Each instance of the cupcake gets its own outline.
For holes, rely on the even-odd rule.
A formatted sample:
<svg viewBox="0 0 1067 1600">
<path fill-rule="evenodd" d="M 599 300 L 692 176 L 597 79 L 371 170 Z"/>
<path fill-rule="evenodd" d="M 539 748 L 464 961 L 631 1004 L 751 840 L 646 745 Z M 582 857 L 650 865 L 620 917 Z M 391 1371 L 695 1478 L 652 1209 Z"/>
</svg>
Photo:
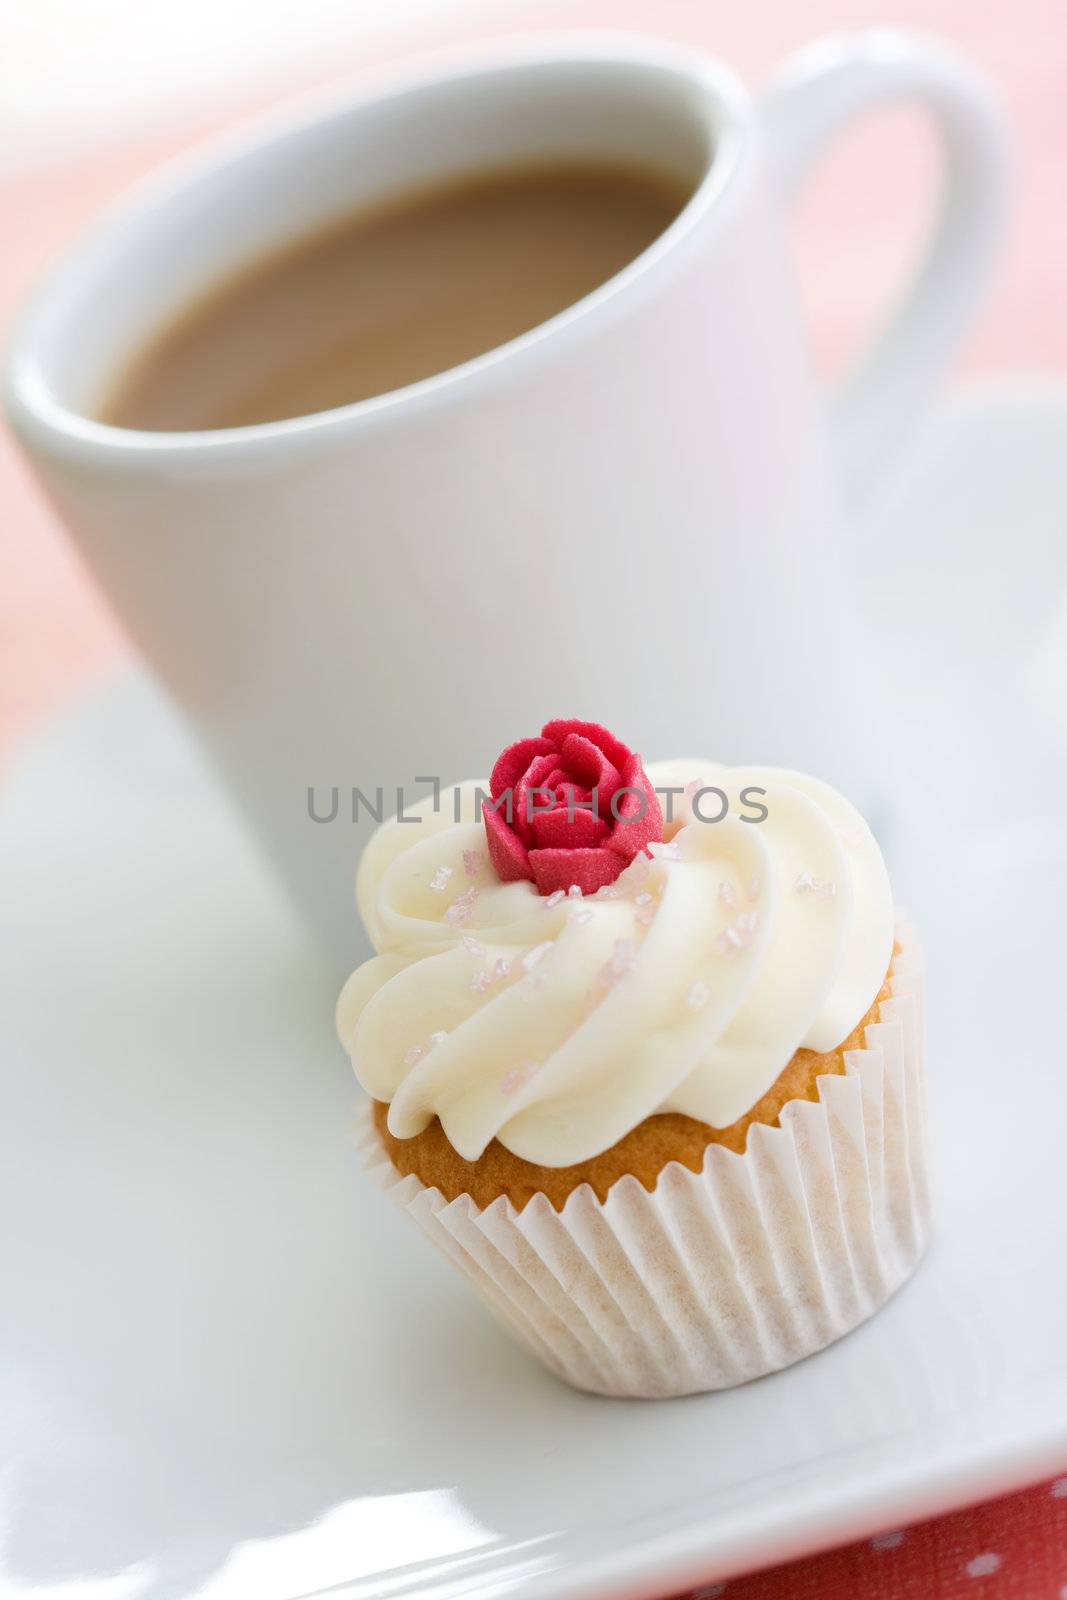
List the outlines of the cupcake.
<svg viewBox="0 0 1067 1600">
<path fill-rule="evenodd" d="M 918 953 L 910 930 L 895 916 L 885 864 L 870 829 L 848 800 L 820 781 L 791 771 L 680 760 L 649 766 L 600 725 L 563 719 L 505 749 L 488 780 L 439 793 L 376 830 L 359 865 L 356 900 L 377 954 L 354 972 L 338 1000 L 338 1032 L 371 1102 L 360 1137 L 366 1166 L 528 1348 L 568 1383 L 603 1394 L 660 1397 L 728 1387 L 782 1367 L 823 1347 L 870 1316 L 912 1272 L 925 1246 L 928 1209 Z"/>
</svg>

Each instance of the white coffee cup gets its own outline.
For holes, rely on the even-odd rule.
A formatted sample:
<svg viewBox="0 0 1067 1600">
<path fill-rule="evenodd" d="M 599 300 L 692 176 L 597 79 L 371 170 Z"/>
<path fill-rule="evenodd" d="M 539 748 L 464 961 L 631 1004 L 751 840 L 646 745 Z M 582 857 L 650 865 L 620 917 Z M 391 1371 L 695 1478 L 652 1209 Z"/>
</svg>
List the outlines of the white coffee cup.
<svg viewBox="0 0 1067 1600">
<path fill-rule="evenodd" d="M 394 809 L 396 793 L 486 772 L 502 746 L 560 715 L 601 720 L 649 758 L 685 754 L 801 765 L 866 795 L 878 776 L 877 720 L 865 698 L 852 553 L 838 485 L 860 498 L 889 466 L 969 320 L 986 273 L 1002 197 L 1002 136 L 984 84 L 952 55 L 915 37 L 877 31 L 825 40 L 796 58 L 757 105 L 728 69 L 705 57 L 630 37 L 566 35 L 493 50 L 373 94 L 325 102 L 197 153 L 146 185 L 96 229 L 41 289 L 17 332 L 9 368 L 9 412 L 51 498 L 127 628 L 187 716 L 260 841 L 342 965 L 364 950 L 352 903 L 353 867 L 372 821 L 350 822 L 352 787 Z M 365 201 L 474 166 L 561 157 L 626 159 L 673 169 L 692 183 L 692 199 L 663 236 L 607 284 L 555 318 L 490 353 L 397 392 L 310 417 L 212 433 L 135 433 L 93 420 L 93 406 L 124 359 L 192 296 L 269 247 Z M 885 336 L 830 410 L 814 384 L 784 259 L 782 199 L 836 129 L 873 105 L 905 97 L 929 107 L 942 134 L 948 179 L 930 256 Z"/>
</svg>

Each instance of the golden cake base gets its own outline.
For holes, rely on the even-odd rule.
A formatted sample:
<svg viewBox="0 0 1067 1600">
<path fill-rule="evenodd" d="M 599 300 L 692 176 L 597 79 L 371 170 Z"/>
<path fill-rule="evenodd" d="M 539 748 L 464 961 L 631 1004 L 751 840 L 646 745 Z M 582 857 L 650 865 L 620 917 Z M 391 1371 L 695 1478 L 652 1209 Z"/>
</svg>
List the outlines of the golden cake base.
<svg viewBox="0 0 1067 1600">
<path fill-rule="evenodd" d="M 741 1118 L 721 1130 L 676 1112 L 649 1116 L 606 1151 L 583 1162 L 561 1167 L 542 1166 L 515 1155 L 494 1138 L 478 1160 L 466 1161 L 453 1149 L 437 1117 L 422 1132 L 408 1139 L 397 1139 L 387 1128 L 388 1105 L 375 1101 L 372 1112 L 382 1144 L 398 1174 L 416 1176 L 425 1187 L 438 1189 L 448 1202 L 466 1193 L 482 1209 L 504 1194 L 520 1212 L 535 1194 L 543 1193 L 557 1211 L 561 1211 L 570 1193 L 586 1182 L 602 1202 L 613 1184 L 629 1173 L 651 1192 L 662 1169 L 673 1160 L 699 1173 L 708 1144 L 718 1144 L 740 1153 L 745 1149 L 748 1128 L 755 1123 L 778 1127 L 781 1108 L 792 1100 L 818 1101 L 818 1077 L 845 1074 L 845 1052 L 863 1047 L 865 1027 L 877 1021 L 879 1004 L 888 997 L 891 968 L 871 1007 L 844 1041 L 825 1055 L 804 1048 L 797 1051 L 766 1094 Z"/>
</svg>

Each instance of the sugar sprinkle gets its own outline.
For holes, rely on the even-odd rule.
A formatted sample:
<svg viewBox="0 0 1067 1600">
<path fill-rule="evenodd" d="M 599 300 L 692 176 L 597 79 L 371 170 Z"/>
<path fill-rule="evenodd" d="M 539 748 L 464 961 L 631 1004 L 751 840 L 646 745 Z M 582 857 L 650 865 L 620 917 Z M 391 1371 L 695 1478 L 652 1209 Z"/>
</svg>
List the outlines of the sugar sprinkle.
<svg viewBox="0 0 1067 1600">
<path fill-rule="evenodd" d="M 524 971 L 530 973 L 536 966 L 552 948 L 552 941 L 544 941 L 534 946 L 521 957 L 521 964 Z"/>
<path fill-rule="evenodd" d="M 478 897 L 478 890 L 472 886 L 450 904 L 445 913 L 445 920 L 451 925 L 455 926 L 467 921 L 473 912 L 474 905 Z"/>
<path fill-rule="evenodd" d="M 694 1011 L 700 1010 L 710 998 L 710 989 L 705 981 L 697 979 L 689 987 L 686 997 L 686 1004 L 688 1008 Z"/>
<path fill-rule="evenodd" d="M 630 939 L 620 939 L 615 941 L 612 955 L 599 974 L 599 981 L 609 988 L 633 970 L 637 957 L 637 945 Z"/>
<path fill-rule="evenodd" d="M 758 919 L 755 912 L 743 912 L 723 930 L 717 941 L 718 947 L 723 954 L 731 957 L 748 946 L 757 927 Z"/>
<path fill-rule="evenodd" d="M 540 1068 L 541 1064 L 531 1059 L 526 1059 L 516 1066 L 511 1068 L 504 1074 L 500 1084 L 501 1092 L 506 1096 L 510 1096 L 527 1083 Z"/>
<path fill-rule="evenodd" d="M 476 876 L 480 870 L 485 860 L 485 856 L 482 851 L 474 849 L 463 849 L 463 862 L 466 875 L 470 877 Z"/>
<path fill-rule="evenodd" d="M 826 901 L 831 901 L 836 897 L 837 886 L 835 881 L 828 879 L 824 880 L 820 879 L 807 870 L 798 874 L 794 883 L 794 889 L 797 894 L 809 894 Z"/>
</svg>

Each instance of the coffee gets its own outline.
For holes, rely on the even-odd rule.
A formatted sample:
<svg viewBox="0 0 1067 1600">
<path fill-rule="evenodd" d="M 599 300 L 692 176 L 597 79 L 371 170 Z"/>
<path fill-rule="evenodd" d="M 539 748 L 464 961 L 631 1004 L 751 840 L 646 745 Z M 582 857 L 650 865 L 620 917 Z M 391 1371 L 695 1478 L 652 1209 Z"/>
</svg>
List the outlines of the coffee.
<svg viewBox="0 0 1067 1600">
<path fill-rule="evenodd" d="M 615 165 L 560 165 L 484 171 L 347 216 L 245 267 L 179 314 L 135 356 L 97 412 L 103 421 L 127 428 L 180 431 L 249 425 L 318 412 L 393 390 L 462 363 L 525 332 L 581 299 L 619 271 L 655 240 L 677 215 L 689 195 L 681 183 L 649 170 Z"/>
</svg>

